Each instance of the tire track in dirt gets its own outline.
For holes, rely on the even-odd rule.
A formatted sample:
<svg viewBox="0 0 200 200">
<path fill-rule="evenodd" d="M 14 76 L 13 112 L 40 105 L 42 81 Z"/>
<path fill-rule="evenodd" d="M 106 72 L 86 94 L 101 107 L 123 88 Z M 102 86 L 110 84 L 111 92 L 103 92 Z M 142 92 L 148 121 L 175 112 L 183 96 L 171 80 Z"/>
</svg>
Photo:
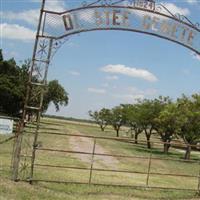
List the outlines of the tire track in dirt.
<svg viewBox="0 0 200 200">
<path fill-rule="evenodd" d="M 71 136 L 70 138 L 69 136 L 69 141 L 70 149 L 73 151 L 79 151 L 83 152 L 92 153 L 94 142 L 95 141 L 91 138 L 83 137 L 75 137 Z M 117 169 L 117 165 L 119 164 L 119 160 L 117 158 L 110 156 L 96 156 L 95 154 L 94 161 L 95 161 L 93 166 L 96 167 L 104 167 L 112 169 Z M 83 162 L 87 163 L 91 163 L 91 159 L 92 155 L 76 154 L 73 155 L 73 156 L 79 159 Z M 109 151 L 107 150 L 99 144 L 96 144 L 95 147 L 95 153 L 105 154 L 109 154 Z M 74 134 L 84 135 L 81 133 L 76 131 L 76 132 L 72 133 Z"/>
</svg>

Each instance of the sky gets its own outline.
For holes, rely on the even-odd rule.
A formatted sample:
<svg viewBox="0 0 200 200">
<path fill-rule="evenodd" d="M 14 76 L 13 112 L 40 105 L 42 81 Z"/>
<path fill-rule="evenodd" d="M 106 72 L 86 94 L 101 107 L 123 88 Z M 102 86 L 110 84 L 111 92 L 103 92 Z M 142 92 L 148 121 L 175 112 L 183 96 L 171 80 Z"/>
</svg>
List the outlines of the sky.
<svg viewBox="0 0 200 200">
<path fill-rule="evenodd" d="M 69 94 L 69 103 L 67 107 L 61 107 L 58 113 L 52 104 L 47 111 L 48 114 L 79 118 L 89 118 L 88 113 L 89 110 L 98 110 L 104 107 L 111 108 L 122 103 L 134 103 L 138 99 L 151 98 L 155 98 L 160 95 L 169 96 L 174 99 L 184 94 L 189 95 L 200 92 L 200 57 L 195 54 L 190 50 L 172 42 L 155 37 L 150 36 L 139 33 L 122 31 L 108 31 L 99 31 L 87 32 L 71 36 L 55 55 L 49 67 L 48 80 L 52 80 L 57 79 Z M 36 29 L 38 21 L 39 11 L 41 4 L 41 0 L 1 0 L 0 20 L 1 18 L 0 27 L 1 35 L 0 47 L 3 51 L 5 60 L 14 57 L 18 64 L 22 63 L 25 60 L 32 57 Z M 200 22 L 200 0 L 178 0 L 164 1 L 162 3 L 173 13 L 179 13 L 185 15 L 193 22 Z M 51 10 L 58 11 L 66 10 L 72 7 L 80 7 L 81 0 L 47 0 L 46 4 L 46 8 Z"/>
</svg>

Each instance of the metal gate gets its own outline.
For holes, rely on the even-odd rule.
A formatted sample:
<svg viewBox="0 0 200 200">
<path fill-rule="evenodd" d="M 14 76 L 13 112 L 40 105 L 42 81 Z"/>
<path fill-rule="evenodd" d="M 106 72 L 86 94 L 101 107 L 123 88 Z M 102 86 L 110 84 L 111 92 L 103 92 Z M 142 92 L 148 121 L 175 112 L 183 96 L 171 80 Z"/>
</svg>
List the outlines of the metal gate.
<svg viewBox="0 0 200 200">
<path fill-rule="evenodd" d="M 188 147 L 178 142 L 171 142 L 170 145 L 171 146 L 169 154 L 162 153 L 164 143 L 157 141 L 151 142 L 152 148 L 148 149 L 146 146 L 146 141 L 139 140 L 137 145 L 133 139 L 126 137 L 110 137 L 98 136 L 74 133 L 65 129 L 61 131 L 57 129 L 43 127 L 42 125 L 38 139 L 38 143 L 35 148 L 35 152 L 34 171 L 30 180 L 29 174 L 30 168 L 28 160 L 29 158 L 28 151 L 21 155 L 24 164 L 21 167 L 20 173 L 21 181 L 31 182 L 32 183 L 37 182 L 85 184 L 96 185 L 141 188 L 150 188 L 172 190 L 186 190 L 200 193 L 200 172 L 199 151 L 197 157 L 190 160 L 184 160 L 180 153 L 176 155 L 176 152 L 183 151 Z M 29 134 L 35 135 L 30 128 Z M 198 146 L 191 147 L 198 149 Z M 28 136 L 23 137 L 30 138 Z"/>
<path fill-rule="evenodd" d="M 63 12 L 58 12 L 50 11 L 45 9 L 45 0 L 43 0 L 42 3 L 37 32 L 31 65 L 28 85 L 23 114 L 16 137 L 14 148 L 12 167 L 12 179 L 16 181 L 21 179 L 21 174 L 28 175 L 30 183 L 34 180 L 34 171 L 36 152 L 40 150 L 38 142 L 38 137 L 40 125 L 41 108 L 42 108 L 44 92 L 47 82 L 47 76 L 49 64 L 53 56 L 62 44 L 67 41 L 70 35 L 77 34 L 83 32 L 101 30 L 119 30 L 136 32 L 158 37 L 177 43 L 193 51 L 198 54 L 200 54 L 200 29 L 198 23 L 192 23 L 187 17 L 180 15 L 176 15 L 172 13 L 163 5 L 151 0 L 99 0 L 87 3 L 85 1 L 77 8 L 71 8 Z M 34 134 L 32 134 L 25 132 L 24 127 L 26 116 L 28 112 L 34 112 L 37 116 L 36 125 L 29 129 L 34 129 Z M 84 170 L 90 170 L 89 182 L 92 182 L 92 175 L 94 171 L 102 170 L 93 168 L 93 162 L 89 168 Z M 146 175 L 149 177 L 152 158 L 148 156 L 149 164 L 149 171 Z M 94 151 L 89 154 L 93 157 L 97 156 L 95 152 L 95 142 L 94 145 Z M 37 104 L 33 103 L 32 99 L 38 99 Z M 23 137 L 24 134 L 31 137 Z M 109 155 L 100 155 L 104 157 Z M 108 13 L 105 15 L 101 14 L 103 13 Z M 182 27 L 182 31 L 178 28 Z M 148 185 L 148 177 L 146 184 Z"/>
</svg>

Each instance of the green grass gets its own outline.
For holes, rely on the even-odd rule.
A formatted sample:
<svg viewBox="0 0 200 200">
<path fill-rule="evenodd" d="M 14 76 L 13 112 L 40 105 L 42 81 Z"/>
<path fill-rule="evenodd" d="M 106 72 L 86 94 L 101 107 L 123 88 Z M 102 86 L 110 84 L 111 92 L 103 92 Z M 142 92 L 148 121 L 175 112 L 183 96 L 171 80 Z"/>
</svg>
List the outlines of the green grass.
<svg viewBox="0 0 200 200">
<path fill-rule="evenodd" d="M 10 180 L 10 168 L 13 140 L 7 143 L 0 145 L 0 200 L 15 199 L 13 200 L 34 199 L 42 199 L 46 200 L 57 199 L 73 199 L 88 200 L 93 199 L 97 200 L 106 199 L 113 200 L 118 199 L 122 200 L 137 199 L 200 199 L 194 191 L 186 191 L 182 190 L 178 191 L 172 190 L 138 189 L 127 187 L 119 187 L 70 184 L 61 184 L 41 182 L 36 182 L 32 185 L 24 182 L 15 183 Z M 145 144 L 139 144 L 137 145 L 118 141 L 99 139 L 96 144 L 101 146 L 107 153 L 147 157 L 147 159 L 131 158 L 116 158 L 118 163 L 111 165 L 107 165 L 101 161 L 100 156 L 95 156 L 94 167 L 107 169 L 130 170 L 134 171 L 147 172 L 150 152 L 152 152 L 152 157 L 157 158 L 174 158 L 181 159 L 184 153 L 178 152 L 175 148 L 171 148 L 168 155 L 164 155 L 162 147 L 154 144 L 151 151 L 147 149 Z M 47 135 L 43 132 L 49 132 L 66 133 L 114 137 L 115 133 L 110 126 L 102 133 L 97 126 L 93 125 L 74 123 L 63 120 L 47 119 L 43 119 L 39 136 L 38 141 L 42 148 L 52 148 L 69 150 L 73 150 L 68 136 Z M 65 181 L 88 182 L 89 178 L 89 171 L 83 170 L 61 169 L 46 167 L 36 167 L 34 173 L 34 179 L 41 179 Z M 117 184 L 135 186 L 146 186 L 147 175 L 132 173 L 125 173 L 103 172 L 93 171 L 92 178 L 92 183 Z M 39 164 L 86 167 L 90 168 L 90 162 L 84 161 L 70 153 L 42 151 L 37 151 L 35 163 Z M 199 175 L 200 164 L 167 160 L 152 160 L 151 169 L 151 173 L 175 173 L 193 175 Z M 156 186 L 165 187 L 175 187 L 184 189 L 188 188 L 193 189 L 197 189 L 198 182 L 198 178 L 192 178 L 165 176 L 150 175 L 149 186 L 156 187 Z M 33 140 L 34 125 L 29 125 L 26 129 L 27 132 L 24 137 L 23 143 L 22 154 L 27 155 L 31 155 L 31 144 Z M 30 158 L 21 158 L 21 168 L 25 160 L 28 164 L 27 169 L 20 173 L 20 177 L 25 179 L 29 176 L 30 164 Z M 192 159 L 199 159 L 199 154 L 193 152 Z M 158 142 L 158 137 L 154 134 L 151 139 Z M 127 136 L 126 131 L 120 131 L 121 136 Z M 0 141 L 9 136 L 0 135 Z M 140 139 L 145 140 L 144 135 L 140 134 Z M 91 148 L 94 142 L 91 138 L 91 144 Z"/>
<path fill-rule="evenodd" d="M 67 184 L 39 183 L 32 185 L 25 183 L 19 182 L 21 183 L 15 183 L 10 181 L 6 179 L 1 179 L 0 196 L 0 200 L 12 200 L 10 199 L 17 200 L 36 200 L 40 199 L 45 200 L 61 200 L 65 199 L 70 200 L 113 200 L 139 200 L 143 199 L 155 200 L 164 199 L 168 200 L 181 199 L 199 199 L 197 195 L 192 192 L 168 191 L 161 191 L 149 189 L 139 189 L 116 187 L 111 187 L 87 185 Z"/>
</svg>

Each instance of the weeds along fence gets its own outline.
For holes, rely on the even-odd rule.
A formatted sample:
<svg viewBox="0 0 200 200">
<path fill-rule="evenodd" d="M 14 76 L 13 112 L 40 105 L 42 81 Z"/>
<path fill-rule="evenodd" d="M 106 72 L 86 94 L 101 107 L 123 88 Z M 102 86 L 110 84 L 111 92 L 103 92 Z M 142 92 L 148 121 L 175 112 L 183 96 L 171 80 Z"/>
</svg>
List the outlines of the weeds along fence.
<svg viewBox="0 0 200 200">
<path fill-rule="evenodd" d="M 41 144 L 36 147 L 36 159 L 34 167 L 34 175 L 30 182 L 45 182 L 83 184 L 130 187 L 145 188 L 167 189 L 180 190 L 190 190 L 200 192 L 200 152 L 196 151 L 194 156 L 189 160 L 184 160 L 181 154 L 184 149 L 188 147 L 183 144 L 172 142 L 170 151 L 167 155 L 162 153 L 162 150 L 164 143 L 160 142 L 151 142 L 152 148 L 150 149 L 146 149 L 146 141 L 138 141 L 139 144 L 135 144 L 133 139 L 127 138 L 92 136 L 77 134 L 43 132 L 40 134 L 41 138 L 54 138 L 55 144 L 56 142 L 55 137 L 61 137 L 61 140 L 65 140 L 67 137 L 68 143 L 64 149 L 62 145 L 55 148 L 56 144 L 47 146 L 41 142 Z M 109 147 L 109 152 L 102 148 L 102 146 Z M 192 145 L 193 148 L 198 149 L 195 145 Z M 119 146 L 119 150 L 115 149 Z"/>
</svg>

